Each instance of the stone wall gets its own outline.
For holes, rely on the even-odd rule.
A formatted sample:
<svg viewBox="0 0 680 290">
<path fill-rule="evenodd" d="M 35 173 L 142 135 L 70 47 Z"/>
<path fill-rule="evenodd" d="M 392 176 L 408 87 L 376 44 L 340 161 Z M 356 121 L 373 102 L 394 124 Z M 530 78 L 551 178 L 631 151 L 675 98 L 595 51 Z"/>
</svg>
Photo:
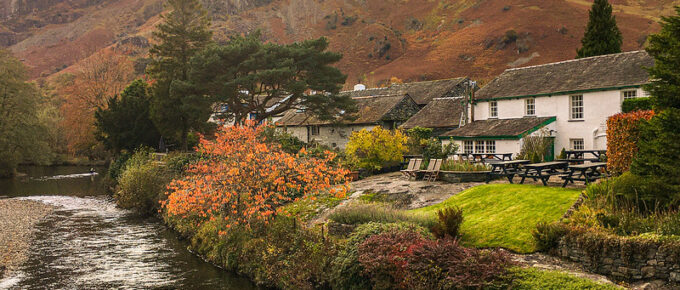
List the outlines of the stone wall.
<svg viewBox="0 0 680 290">
<path fill-rule="evenodd" d="M 587 243 L 571 238 L 567 235 L 560 240 L 556 253 L 560 257 L 579 263 L 592 272 L 605 275 L 614 279 L 626 281 L 653 280 L 661 280 L 673 282 L 680 282 L 680 265 L 677 258 L 677 248 L 658 241 L 618 237 L 621 241 L 612 243 L 611 236 L 608 240 L 595 241 L 600 244 L 591 252 L 587 251 Z M 598 238 L 590 236 L 591 241 Z"/>
</svg>

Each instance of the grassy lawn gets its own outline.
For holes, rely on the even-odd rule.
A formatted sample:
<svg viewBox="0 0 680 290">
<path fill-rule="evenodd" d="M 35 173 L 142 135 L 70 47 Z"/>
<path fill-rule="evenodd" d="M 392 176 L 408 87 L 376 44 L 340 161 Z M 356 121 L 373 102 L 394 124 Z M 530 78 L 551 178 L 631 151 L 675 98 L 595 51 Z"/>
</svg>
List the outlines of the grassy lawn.
<svg viewBox="0 0 680 290">
<path fill-rule="evenodd" d="M 608 284 L 603 284 L 590 280 L 576 277 L 563 273 L 555 271 L 546 271 L 528 268 L 529 269 L 516 268 L 511 270 L 512 279 L 511 288 L 517 290 L 528 289 L 541 289 L 552 290 L 571 289 L 575 290 L 580 289 L 598 289 L 607 290 L 622 289 L 614 285 Z"/>
<path fill-rule="evenodd" d="M 538 222 L 558 220 L 571 206 L 579 196 L 579 190 L 530 185 L 502 184 L 494 184 L 492 185 L 484 185 L 472 188 L 453 196 L 442 203 L 419 209 L 413 210 L 415 212 L 430 212 L 434 213 L 439 209 L 446 206 L 455 205 L 463 209 L 464 219 L 461 229 L 461 239 L 464 245 L 479 247 L 501 247 L 522 253 L 535 252 L 535 245 L 531 233 Z"/>
</svg>

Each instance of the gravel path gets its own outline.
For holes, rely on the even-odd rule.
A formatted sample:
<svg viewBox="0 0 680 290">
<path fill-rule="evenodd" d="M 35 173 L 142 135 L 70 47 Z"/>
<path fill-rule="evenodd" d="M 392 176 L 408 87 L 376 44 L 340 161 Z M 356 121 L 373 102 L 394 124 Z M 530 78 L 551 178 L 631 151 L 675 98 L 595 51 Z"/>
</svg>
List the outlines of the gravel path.
<svg viewBox="0 0 680 290">
<path fill-rule="evenodd" d="M 0 199 L 0 279 L 7 272 L 14 270 L 25 261 L 30 242 L 31 235 L 35 224 L 39 222 L 54 209 L 54 207 L 40 202 L 27 200 L 9 199 Z"/>
</svg>

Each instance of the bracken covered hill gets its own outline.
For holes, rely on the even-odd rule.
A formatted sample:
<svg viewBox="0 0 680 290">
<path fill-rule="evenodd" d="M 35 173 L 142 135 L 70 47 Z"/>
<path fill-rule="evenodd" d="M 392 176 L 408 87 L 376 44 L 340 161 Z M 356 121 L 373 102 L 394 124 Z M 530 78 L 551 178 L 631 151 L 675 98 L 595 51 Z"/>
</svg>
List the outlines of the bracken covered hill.
<svg viewBox="0 0 680 290">
<path fill-rule="evenodd" d="M 225 39 L 231 34 L 261 29 L 267 41 L 284 43 L 322 36 L 330 38 L 332 50 L 343 53 L 344 59 L 337 65 L 349 76 L 345 87 L 361 82 L 374 87 L 393 77 L 408 81 L 467 76 L 483 81 L 488 80 L 508 68 L 570 59 L 574 57 L 587 22 L 590 0 L 460 0 L 456 1 L 420 0 L 203 0 L 204 4 L 211 12 L 216 39 Z M 67 69 L 101 48 L 128 43 L 144 50 L 149 44 L 151 32 L 163 10 L 163 0 L 0 0 L 0 46 L 8 47 L 32 69 L 33 77 L 45 77 Z M 642 49 L 648 35 L 659 30 L 659 16 L 673 14 L 672 7 L 680 2 L 667 0 L 611 0 L 624 40 L 623 51 Z"/>
</svg>

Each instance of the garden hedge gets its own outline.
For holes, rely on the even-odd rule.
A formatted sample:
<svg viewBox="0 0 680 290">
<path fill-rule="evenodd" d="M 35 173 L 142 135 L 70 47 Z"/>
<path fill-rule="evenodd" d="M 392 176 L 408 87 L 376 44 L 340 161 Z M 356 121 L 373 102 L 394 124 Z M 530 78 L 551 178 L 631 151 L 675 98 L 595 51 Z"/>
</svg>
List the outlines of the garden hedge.
<svg viewBox="0 0 680 290">
<path fill-rule="evenodd" d="M 654 111 L 637 111 L 628 113 L 619 113 L 608 118 L 607 123 L 607 162 L 608 170 L 613 173 L 618 174 L 628 171 L 634 156 L 637 152 L 637 141 L 639 137 L 639 124 L 641 119 L 650 120 L 654 115 Z"/>
</svg>

